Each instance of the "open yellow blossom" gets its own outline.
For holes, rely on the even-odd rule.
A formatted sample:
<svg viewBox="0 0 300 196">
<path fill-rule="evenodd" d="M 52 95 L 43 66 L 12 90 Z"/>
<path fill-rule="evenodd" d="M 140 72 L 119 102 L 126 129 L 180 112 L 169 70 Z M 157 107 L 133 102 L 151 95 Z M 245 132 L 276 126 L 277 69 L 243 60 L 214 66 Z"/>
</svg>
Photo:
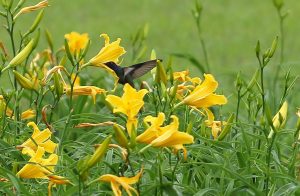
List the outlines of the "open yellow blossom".
<svg viewBox="0 0 300 196">
<path fill-rule="evenodd" d="M 124 89 L 124 94 L 120 97 L 113 95 L 108 95 L 106 99 L 106 101 L 110 103 L 113 107 L 113 113 L 122 113 L 126 115 L 127 117 L 127 122 L 126 127 L 129 134 L 130 136 L 133 129 L 133 125 L 136 129 L 137 125 L 137 121 L 138 123 L 136 116 L 141 108 L 143 107 L 144 103 L 143 98 L 148 91 L 145 89 L 138 91 L 127 83 L 124 86 L 123 91 Z"/>
<path fill-rule="evenodd" d="M 174 80 L 180 82 L 176 87 L 176 98 L 180 100 L 184 100 L 182 99 L 189 93 L 195 89 L 195 87 L 201 83 L 201 79 L 198 77 L 191 78 L 189 75 L 189 70 L 183 70 L 185 71 L 174 72 L 173 75 Z M 174 88 L 173 86 L 172 88 Z"/>
<path fill-rule="evenodd" d="M 32 127 L 34 130 L 33 134 L 32 134 L 31 138 L 27 139 L 24 143 L 19 146 L 18 147 L 18 148 L 22 148 L 22 153 L 25 154 L 29 152 L 27 149 L 28 148 L 29 148 L 35 151 L 37 150 L 40 145 L 41 148 L 42 146 L 44 150 L 49 153 L 53 153 L 55 149 L 57 146 L 57 144 L 50 140 L 52 133 L 48 128 L 43 130 L 44 131 L 40 131 L 37 125 L 33 122 L 29 122 L 27 125 L 28 127 Z"/>
<path fill-rule="evenodd" d="M 119 60 L 118 60 L 120 56 L 121 56 L 126 52 L 124 48 L 120 46 L 120 43 L 121 39 L 119 38 L 115 41 L 111 43 L 110 44 L 110 39 L 108 35 L 106 34 L 101 34 L 100 37 L 102 37 L 105 39 L 105 43 L 104 47 L 100 50 L 98 54 L 91 59 L 90 60 L 87 64 L 88 65 L 96 66 L 97 67 L 101 67 L 107 70 L 114 78 L 115 82 L 115 87 L 119 79 L 115 72 L 103 63 L 112 62 L 113 62 L 117 64 Z"/>
<path fill-rule="evenodd" d="M 201 83 L 201 79 L 198 77 L 191 78 L 189 75 L 189 70 L 183 70 L 185 71 L 175 72 L 174 71 L 173 76 L 174 80 L 176 80 L 180 82 L 190 82 L 194 85 L 199 84 Z"/>
<path fill-rule="evenodd" d="M 217 139 L 220 134 L 222 130 L 222 127 L 226 125 L 228 123 L 225 121 L 218 121 L 214 120 L 215 117 L 214 116 L 212 112 L 212 111 L 207 108 L 203 108 L 205 111 L 207 115 L 208 119 L 208 120 L 205 121 L 206 125 L 207 126 L 211 128 L 211 132 L 214 139 Z"/>
<path fill-rule="evenodd" d="M 73 89 L 73 95 L 91 95 L 93 99 L 94 105 L 96 102 L 96 96 L 97 94 L 101 94 L 107 92 L 103 89 L 99 88 L 95 86 L 74 86 Z M 71 94 L 71 88 L 69 87 L 67 88 L 66 89 L 66 94 L 69 95 Z"/>
<path fill-rule="evenodd" d="M 177 81 L 184 82 L 188 80 L 188 78 L 187 80 L 189 74 L 189 70 L 185 70 L 183 71 L 177 72 L 173 72 L 173 76 L 174 80 L 179 80 Z"/>
<path fill-rule="evenodd" d="M 26 13 L 27 13 L 38 10 L 39 9 L 41 9 L 47 7 L 49 5 L 48 0 L 43 0 L 45 1 L 42 1 L 35 5 L 22 8 L 14 17 L 14 21 L 19 15 Z"/>
<path fill-rule="evenodd" d="M 85 49 L 88 43 L 89 39 L 88 35 L 87 33 L 81 34 L 80 34 L 76 32 L 72 32 L 68 34 L 65 34 L 65 38 L 67 39 L 69 47 L 71 53 L 75 55 L 79 53 L 80 51 Z"/>
<path fill-rule="evenodd" d="M 146 143 L 150 145 L 150 146 L 159 147 L 172 147 L 175 151 L 176 153 L 179 149 L 183 149 L 185 155 L 186 155 L 186 151 L 184 147 L 183 148 L 183 144 L 189 144 L 194 142 L 194 137 L 186 133 L 178 131 L 179 123 L 178 119 L 174 114 L 170 117 L 174 120 L 170 124 L 163 127 L 162 126 L 165 119 L 165 115 L 163 113 L 159 113 L 157 117 L 148 116 L 143 120 L 146 122 L 150 122 L 151 126 L 144 132 L 138 136 L 137 135 L 136 141 L 142 143 Z"/>
<path fill-rule="evenodd" d="M 65 178 L 61 176 L 53 175 L 49 175 L 47 176 L 49 180 L 48 189 L 48 196 L 51 196 L 52 194 L 52 190 L 51 192 L 52 187 L 58 184 L 58 185 L 65 184 L 71 184 L 71 182 Z"/>
<path fill-rule="evenodd" d="M 205 107 L 206 108 L 210 107 L 214 105 L 222 105 L 227 103 L 227 98 L 223 95 L 218 95 L 214 94 L 214 92 L 217 88 L 218 87 L 218 83 L 211 74 L 204 74 L 205 80 L 200 84 L 187 96 L 186 96 L 180 104 L 182 103 L 199 108 Z"/>
<path fill-rule="evenodd" d="M 165 114 L 160 112 L 157 117 L 150 116 L 150 115 L 145 117 L 144 120 L 145 123 L 150 123 L 151 125 L 146 131 L 141 134 L 136 138 L 137 142 L 150 144 L 151 142 L 157 138 L 170 129 L 174 129 L 178 128 L 178 121 L 173 121 L 171 124 L 164 127 L 162 127 L 163 124 L 165 120 Z"/>
<path fill-rule="evenodd" d="M 142 175 L 143 169 L 141 169 L 141 171 L 135 176 L 130 178 L 126 177 L 120 177 L 113 175 L 109 174 L 103 175 L 99 178 L 100 181 L 109 182 L 111 183 L 112 190 L 115 196 L 122 196 L 122 191 L 120 190 L 120 186 L 124 189 L 129 196 L 132 196 L 131 192 L 133 192 L 137 195 L 139 195 L 137 191 L 131 186 L 129 185 L 137 183 Z"/>
<path fill-rule="evenodd" d="M 43 158 L 44 152 L 45 154 L 45 149 L 42 147 L 38 146 L 38 147 L 35 153 L 31 148 L 25 148 L 28 152 L 25 154 L 29 154 L 31 157 L 27 164 L 15 175 L 19 176 L 21 178 L 40 178 L 47 179 L 49 174 L 50 175 L 54 172 L 54 168 L 57 163 L 58 159 L 58 157 L 56 154 L 52 154 L 46 159 Z"/>
</svg>

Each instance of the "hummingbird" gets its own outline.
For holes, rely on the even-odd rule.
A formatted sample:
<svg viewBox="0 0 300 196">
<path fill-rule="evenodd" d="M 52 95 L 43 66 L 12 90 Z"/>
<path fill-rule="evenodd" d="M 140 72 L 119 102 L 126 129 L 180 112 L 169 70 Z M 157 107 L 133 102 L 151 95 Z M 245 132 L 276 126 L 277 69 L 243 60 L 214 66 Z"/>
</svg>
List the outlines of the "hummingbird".
<svg viewBox="0 0 300 196">
<path fill-rule="evenodd" d="M 134 87 L 134 85 L 133 80 L 142 76 L 151 70 L 156 66 L 158 62 L 162 62 L 162 60 L 160 59 L 154 59 L 156 60 L 152 60 L 136 64 L 126 67 L 121 67 L 117 65 L 117 64 L 113 62 L 109 62 L 105 63 L 104 64 L 114 71 L 119 78 L 118 83 L 123 84 L 123 85 L 127 83 Z"/>
</svg>

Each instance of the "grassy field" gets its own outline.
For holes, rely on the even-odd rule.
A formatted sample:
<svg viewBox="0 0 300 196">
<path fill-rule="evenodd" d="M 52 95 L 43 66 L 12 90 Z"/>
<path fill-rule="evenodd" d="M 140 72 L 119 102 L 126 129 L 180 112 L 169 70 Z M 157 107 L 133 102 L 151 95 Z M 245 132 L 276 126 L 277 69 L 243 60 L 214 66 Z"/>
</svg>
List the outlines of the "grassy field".
<svg viewBox="0 0 300 196">
<path fill-rule="evenodd" d="M 149 26 L 149 32 L 147 41 L 147 52 L 143 59 L 148 60 L 152 49 L 155 49 L 160 58 L 167 59 L 172 53 L 186 53 L 194 56 L 203 62 L 202 52 L 191 10 L 194 9 L 194 1 L 166 0 L 162 1 L 156 0 L 147 0 L 141 1 L 129 0 L 125 1 L 117 0 L 112 3 L 108 0 L 92 0 L 86 1 L 80 0 L 70 3 L 66 1 L 50 0 L 51 7 L 47 9 L 45 19 L 42 23 L 42 28 L 47 28 L 55 38 L 55 44 L 56 48 L 62 47 L 64 34 L 73 31 L 88 33 L 92 41 L 91 51 L 96 52 L 102 42 L 99 38 L 99 34 L 106 32 L 114 38 L 120 37 L 125 48 L 129 49 L 124 59 L 124 66 L 132 63 L 130 46 L 131 36 L 147 23 Z M 203 36 L 207 47 L 209 62 L 212 68 L 212 73 L 217 75 L 226 85 L 221 86 L 227 90 L 231 90 L 235 76 L 240 71 L 247 76 L 255 71 L 257 64 L 254 50 L 257 40 L 261 41 L 262 48 L 268 48 L 275 36 L 279 35 L 279 19 L 271 0 L 254 0 L 250 2 L 246 0 L 228 0 L 224 1 L 212 0 L 203 0 L 203 16 L 202 20 Z M 284 23 L 285 41 L 285 59 L 283 69 L 286 70 L 290 68 L 295 75 L 300 74 L 300 39 L 297 38 L 300 27 L 297 23 L 300 13 L 300 4 L 295 0 L 286 0 L 284 9 L 290 13 Z M 178 69 L 187 68 L 199 74 L 190 62 L 176 58 L 173 63 Z M 277 52 L 273 61 L 266 71 L 272 73 L 272 68 L 278 64 L 279 52 Z M 21 29 L 31 22 L 33 16 L 24 16 L 26 22 L 20 25 Z"/>
<path fill-rule="evenodd" d="M 108 0 L 90 0 L 87 2 L 83 0 L 78 0 L 71 3 L 67 1 L 54 0 L 50 1 L 51 6 L 46 12 L 46 17 L 41 26 L 48 29 L 57 38 L 61 37 L 61 39 L 55 39 L 56 48 L 62 45 L 64 34 L 73 31 L 84 32 L 88 32 L 93 42 L 92 48 L 95 52 L 100 44 L 98 37 L 100 33 L 106 32 L 114 38 L 121 37 L 125 47 L 128 48 L 130 41 L 130 37 L 141 27 L 146 24 L 149 24 L 149 34 L 147 42 L 149 54 L 151 49 L 155 49 L 161 58 L 166 58 L 171 54 L 176 52 L 193 54 L 202 60 L 202 54 L 198 39 L 196 27 L 192 17 L 191 10 L 194 9 L 194 1 L 166 0 L 162 1 L 156 0 L 146 0 L 142 1 L 128 0 L 127 1 L 117 0 L 113 3 Z M 203 15 L 202 24 L 204 37 L 207 47 L 210 62 L 216 73 L 220 74 L 226 72 L 237 71 L 245 69 L 250 69 L 257 64 L 255 56 L 254 49 L 257 40 L 261 40 L 263 46 L 267 47 L 276 35 L 279 35 L 278 17 L 271 0 L 253 0 L 250 2 L 246 0 L 228 0 L 224 1 L 212 0 L 203 0 Z M 284 9 L 289 11 L 290 13 L 284 24 L 286 36 L 286 48 L 285 53 L 286 59 L 286 63 L 295 68 L 299 72 L 299 60 L 300 40 L 296 38 L 300 29 L 296 22 L 300 16 L 299 10 L 300 4 L 295 0 L 286 0 Z M 190 67 L 189 63 L 178 63 L 179 67 Z M 124 58 L 124 63 L 131 63 L 130 59 Z M 26 16 L 27 22 L 30 22 L 31 16 Z M 25 27 L 27 23 L 22 23 Z M 28 1 L 29 4 L 34 1 Z"/>
</svg>

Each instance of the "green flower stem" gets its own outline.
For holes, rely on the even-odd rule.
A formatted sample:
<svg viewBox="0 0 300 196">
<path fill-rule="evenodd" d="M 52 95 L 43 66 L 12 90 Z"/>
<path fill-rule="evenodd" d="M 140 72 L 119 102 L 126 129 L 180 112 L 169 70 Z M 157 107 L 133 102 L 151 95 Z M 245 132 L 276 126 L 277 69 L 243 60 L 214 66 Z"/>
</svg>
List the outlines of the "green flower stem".
<svg viewBox="0 0 300 196">
<path fill-rule="evenodd" d="M 59 98 L 58 98 L 56 99 L 55 100 L 53 104 L 52 104 L 50 109 L 51 109 L 50 117 L 49 118 L 49 122 L 48 122 L 50 125 L 53 117 L 54 108 L 55 109 L 59 101 Z"/>
<path fill-rule="evenodd" d="M 162 164 L 161 153 L 158 153 L 158 154 L 157 158 L 159 163 L 158 164 L 159 181 L 160 187 L 160 195 L 163 196 L 163 182 L 162 167 L 161 169 Z M 162 150 L 161 151 L 162 153 Z"/>
<path fill-rule="evenodd" d="M 239 88 L 237 92 L 238 93 L 237 98 L 238 98 L 237 101 L 236 113 L 236 117 L 235 122 L 237 123 L 239 116 L 240 103 L 241 97 L 242 99 L 241 92 L 241 88 Z"/>
<path fill-rule="evenodd" d="M 177 155 L 177 160 L 175 165 L 172 171 L 172 183 L 174 183 L 175 177 L 175 173 L 180 161 L 179 152 Z"/>
<path fill-rule="evenodd" d="M 128 151 L 128 155 L 127 160 L 126 160 L 130 168 L 132 175 L 135 176 L 135 172 L 134 172 L 132 164 L 129 157 L 130 157 L 130 151 Z M 139 194 L 140 196 L 140 181 L 138 181 L 136 185 L 137 189 L 137 191 Z"/>
<path fill-rule="evenodd" d="M 281 9 L 277 9 L 276 8 L 279 19 L 279 23 L 280 37 L 280 61 L 279 65 L 276 66 L 276 70 L 273 84 L 274 84 L 273 88 L 275 91 L 275 95 L 276 93 L 276 89 L 275 87 L 277 86 L 278 80 L 280 69 L 284 61 L 284 45 L 285 41 L 284 29 L 283 25 L 285 17 L 283 17 L 281 13 Z M 275 98 L 277 97 L 275 96 L 274 96 Z"/>
<path fill-rule="evenodd" d="M 62 147 L 65 136 L 65 133 L 68 127 L 71 120 L 72 115 L 73 111 L 73 109 L 71 109 L 71 110 L 66 121 L 65 126 L 61 134 L 61 139 L 60 137 L 59 146 L 60 151 L 61 155 L 63 151 L 63 147 Z"/>
<path fill-rule="evenodd" d="M 148 144 L 148 145 L 141 149 L 138 153 L 141 154 L 147 149 L 152 146 L 152 144 Z"/>
<path fill-rule="evenodd" d="M 199 35 L 200 37 L 200 41 L 204 57 L 204 58 L 206 65 L 208 74 L 209 72 L 210 74 L 210 66 L 208 60 L 208 56 L 206 46 L 204 40 L 201 35 Z"/>
<path fill-rule="evenodd" d="M 261 89 L 262 90 L 261 94 L 262 100 L 262 111 L 264 115 L 265 109 L 265 97 L 264 82 L 264 69 L 265 68 L 261 67 L 260 72 Z"/>
<path fill-rule="evenodd" d="M 267 169 L 266 176 L 266 180 L 265 187 L 266 195 L 268 195 L 269 186 L 270 176 L 270 170 L 271 156 L 272 148 L 274 144 L 276 137 L 277 133 L 276 135 L 276 132 L 274 132 L 274 136 L 272 137 L 270 145 L 268 146 L 268 150 L 267 154 L 268 152 L 266 159 Z"/>
<path fill-rule="evenodd" d="M 173 109 L 175 109 L 183 104 L 183 101 L 179 102 L 178 104 L 174 105 Z"/>
<path fill-rule="evenodd" d="M 16 56 L 16 51 L 14 37 L 14 26 L 15 22 L 13 18 L 13 15 L 10 10 L 7 10 L 6 17 L 7 28 L 6 29 L 9 35 L 9 36 L 11 43 L 12 48 L 13 56 Z M 17 133 L 19 132 L 19 128 L 17 125 L 17 123 L 20 119 L 19 103 L 18 92 L 17 94 L 18 90 L 17 81 L 15 77 L 14 76 L 13 88 L 14 88 L 16 93 L 15 94 L 14 114 L 15 118 L 16 131 Z M 15 70 L 17 70 L 16 66 L 14 69 Z"/>
<path fill-rule="evenodd" d="M 290 163 L 289 166 L 289 170 L 288 170 L 290 174 L 292 177 L 296 177 L 295 174 L 295 165 L 296 163 L 299 150 L 299 135 L 300 129 L 296 129 L 296 132 L 294 134 L 294 140 L 292 156 L 288 162 Z M 299 117 L 298 122 L 300 125 L 300 119 Z"/>
<path fill-rule="evenodd" d="M 200 40 L 201 48 L 203 53 L 204 59 L 206 66 L 207 70 L 206 70 L 209 74 L 210 70 L 210 66 L 209 64 L 207 51 L 204 39 L 203 38 L 201 28 L 200 19 L 196 24 L 198 32 L 198 36 Z"/>
</svg>

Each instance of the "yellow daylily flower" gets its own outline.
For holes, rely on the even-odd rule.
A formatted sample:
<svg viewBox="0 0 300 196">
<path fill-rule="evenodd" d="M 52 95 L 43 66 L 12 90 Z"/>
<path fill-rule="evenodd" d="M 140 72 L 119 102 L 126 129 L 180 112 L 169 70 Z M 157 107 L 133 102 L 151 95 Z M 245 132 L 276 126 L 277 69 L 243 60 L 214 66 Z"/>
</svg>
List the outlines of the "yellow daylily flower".
<svg viewBox="0 0 300 196">
<path fill-rule="evenodd" d="M 183 144 L 189 144 L 194 142 L 194 137 L 186 133 L 178 131 L 179 123 L 178 118 L 174 115 L 171 116 L 172 120 L 173 119 L 172 123 L 166 126 L 162 127 L 162 125 L 165 119 L 165 115 L 163 113 L 159 113 L 158 117 L 147 116 L 144 120 L 146 122 L 150 122 L 151 126 L 143 133 L 138 136 L 137 135 L 136 141 L 142 143 L 146 143 L 150 145 L 150 146 L 159 147 L 170 147 L 174 148 L 175 152 L 180 149 L 182 149 L 185 151 Z"/>
<path fill-rule="evenodd" d="M 79 53 L 80 51 L 85 49 L 88 43 L 89 39 L 89 37 L 87 33 L 80 34 L 76 32 L 72 32 L 68 34 L 65 34 L 65 38 L 67 39 L 69 47 L 71 53 L 75 55 Z"/>
<path fill-rule="evenodd" d="M 63 184 L 71 184 L 71 182 L 65 178 L 61 176 L 53 175 L 49 175 L 47 176 L 49 180 L 48 189 L 48 196 L 51 196 L 52 194 L 52 190 L 51 192 L 52 187 L 58 184 L 60 185 Z"/>
<path fill-rule="evenodd" d="M 211 127 L 212 135 L 214 139 L 217 139 L 220 134 L 222 130 L 222 127 L 226 125 L 227 123 L 224 121 L 213 121 L 213 122 L 209 124 L 205 124 L 209 127 Z"/>
<path fill-rule="evenodd" d="M 110 103 L 113 107 L 113 113 L 122 113 L 126 115 L 127 117 L 127 122 L 126 127 L 129 134 L 130 136 L 133 129 L 133 125 L 136 129 L 137 125 L 137 121 L 138 123 L 136 116 L 141 108 L 143 107 L 144 103 L 143 98 L 148 91 L 145 89 L 138 91 L 137 90 L 126 83 L 123 88 L 124 94 L 120 97 L 113 95 L 109 95 L 106 97 L 106 101 Z"/>
<path fill-rule="evenodd" d="M 178 121 L 173 121 L 171 124 L 164 127 L 162 127 L 163 124 L 165 120 L 165 114 L 160 112 L 157 117 L 150 116 L 150 115 L 145 117 L 144 120 L 145 123 L 151 123 L 151 126 L 144 132 L 138 136 L 137 135 L 136 141 L 141 143 L 145 143 L 149 144 L 154 140 L 170 129 L 174 129 L 178 128 Z"/>
<path fill-rule="evenodd" d="M 218 138 L 222 131 L 222 128 L 228 124 L 226 121 L 218 121 L 214 120 L 215 118 L 212 112 L 212 111 L 207 108 L 203 108 L 206 113 L 206 114 L 208 118 L 209 119 L 205 120 L 206 126 L 210 127 L 211 128 L 211 132 L 214 140 L 215 139 L 216 140 Z"/>
<path fill-rule="evenodd" d="M 19 15 L 26 13 L 27 13 L 38 10 L 39 9 L 41 9 L 47 7 L 49 5 L 48 0 L 43 0 L 45 1 L 42 1 L 35 5 L 22 8 L 14 17 L 14 21 Z"/>
<path fill-rule="evenodd" d="M 112 190 L 115 196 L 122 196 L 122 191 L 120 190 L 120 186 L 123 187 L 128 195 L 131 196 L 132 196 L 131 192 L 133 192 L 137 195 L 139 195 L 137 191 L 131 186 L 130 185 L 138 182 L 142 174 L 143 170 L 142 168 L 141 171 L 135 176 L 130 178 L 124 177 L 120 177 L 113 175 L 109 174 L 103 175 L 99 178 L 100 181 L 109 182 L 111 183 Z"/>
<path fill-rule="evenodd" d="M 183 82 L 187 81 L 187 78 L 189 74 L 189 70 L 186 70 L 178 72 L 173 72 L 173 76 L 174 80 L 179 80 L 177 81 Z"/>
<path fill-rule="evenodd" d="M 206 108 L 210 107 L 214 105 L 222 105 L 227 103 L 227 98 L 223 95 L 217 95 L 213 92 L 217 89 L 218 83 L 211 74 L 204 74 L 205 80 L 200 84 L 187 96 L 186 96 L 180 104 L 182 103 L 199 108 L 205 107 Z"/>
<path fill-rule="evenodd" d="M 119 38 L 115 41 L 111 43 L 110 44 L 110 39 L 108 35 L 106 34 L 101 34 L 100 37 L 103 37 L 105 40 L 105 46 L 100 50 L 98 54 L 88 62 L 94 66 L 101 66 L 99 67 L 105 66 L 104 63 L 111 62 L 111 61 L 117 64 L 118 62 L 118 58 L 126 52 L 124 48 L 120 46 L 120 43 L 121 39 Z"/>
<path fill-rule="evenodd" d="M 37 125 L 33 122 L 29 122 L 27 125 L 28 127 L 32 127 L 34 130 L 33 134 L 32 134 L 31 138 L 27 139 L 24 143 L 19 146 L 18 147 L 18 148 L 22 148 L 22 154 L 31 153 L 26 149 L 29 148 L 35 151 L 37 150 L 40 145 L 41 148 L 42 146 L 44 150 L 49 153 L 53 153 L 55 150 L 57 146 L 57 144 L 50 140 L 52 133 L 48 128 L 43 130 L 44 131 L 40 131 Z"/>
<path fill-rule="evenodd" d="M 187 158 L 187 151 L 185 147 L 181 144 L 177 145 L 173 145 L 172 147 L 173 149 L 173 153 L 176 154 L 177 154 L 179 150 L 182 150 L 183 152 L 183 157 L 186 162 Z"/>
<path fill-rule="evenodd" d="M 99 88 L 95 86 L 74 86 L 73 89 L 73 95 L 91 95 L 93 99 L 94 105 L 96 102 L 96 96 L 97 94 L 101 94 L 107 92 L 103 89 Z M 71 95 L 71 88 L 69 87 L 68 86 L 65 90 L 67 95 Z"/>
<path fill-rule="evenodd" d="M 16 175 L 21 178 L 40 178 L 47 179 L 49 174 L 50 175 L 54 172 L 54 168 L 57 163 L 58 159 L 58 157 L 56 154 L 52 154 L 46 159 L 43 158 L 44 152 L 45 154 L 45 150 L 43 147 L 39 146 L 38 147 L 35 153 L 31 148 L 25 148 L 28 152 L 25 154 L 29 154 L 31 157 L 27 164 L 19 171 Z"/>
<path fill-rule="evenodd" d="M 174 72 L 173 75 L 174 80 L 176 80 L 180 82 L 191 82 L 194 86 L 195 84 L 199 84 L 201 83 L 201 79 L 198 77 L 191 78 L 189 75 L 189 70 L 183 70 L 185 71 Z"/>
<path fill-rule="evenodd" d="M 177 91 L 176 92 L 176 98 L 180 100 L 182 100 L 184 99 L 182 98 L 196 88 L 195 87 L 201 83 L 201 79 L 198 77 L 191 78 L 189 75 L 189 70 L 183 70 L 185 71 L 174 72 L 173 75 L 174 80 L 181 82 L 176 87 Z M 171 90 L 172 92 L 172 88 L 176 88 L 172 86 Z"/>
<path fill-rule="evenodd" d="M 101 34 L 100 37 L 103 37 L 105 41 L 105 43 L 104 47 L 100 50 L 98 54 L 91 59 L 89 61 L 86 65 L 90 65 L 98 67 L 101 67 L 107 70 L 114 78 L 115 82 L 115 87 L 117 83 L 119 79 L 119 78 L 114 71 L 104 64 L 104 63 L 111 62 L 118 64 L 119 58 L 121 56 L 126 53 L 125 49 L 119 45 L 121 40 L 119 37 L 115 42 L 110 43 L 110 39 L 108 35 L 106 34 Z"/>
</svg>

